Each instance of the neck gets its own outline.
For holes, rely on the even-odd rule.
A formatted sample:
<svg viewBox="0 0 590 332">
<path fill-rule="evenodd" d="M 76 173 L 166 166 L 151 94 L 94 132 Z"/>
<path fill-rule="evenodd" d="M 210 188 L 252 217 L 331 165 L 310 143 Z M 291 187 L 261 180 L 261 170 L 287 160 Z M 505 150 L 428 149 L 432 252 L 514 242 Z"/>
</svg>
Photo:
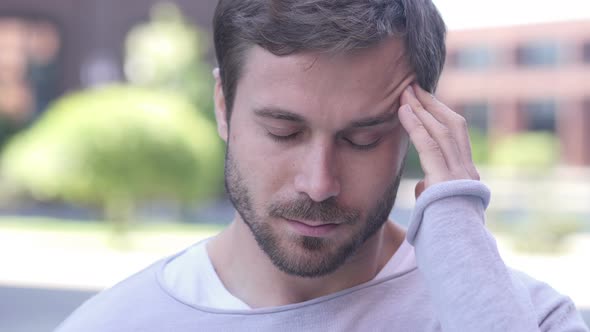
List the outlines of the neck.
<svg viewBox="0 0 590 332">
<path fill-rule="evenodd" d="M 334 272 L 322 277 L 312 278 L 306 278 L 289 275 L 279 270 L 259 247 L 247 225 L 237 216 L 230 226 L 208 243 L 207 248 L 211 260 L 220 279 L 229 292 L 253 308 L 278 306 L 301 302 L 326 295 L 358 285 L 373 279 L 395 252 L 402 242 L 405 235 L 403 230 L 391 222 L 385 223 L 380 230 L 363 244 L 356 254 Z"/>
</svg>

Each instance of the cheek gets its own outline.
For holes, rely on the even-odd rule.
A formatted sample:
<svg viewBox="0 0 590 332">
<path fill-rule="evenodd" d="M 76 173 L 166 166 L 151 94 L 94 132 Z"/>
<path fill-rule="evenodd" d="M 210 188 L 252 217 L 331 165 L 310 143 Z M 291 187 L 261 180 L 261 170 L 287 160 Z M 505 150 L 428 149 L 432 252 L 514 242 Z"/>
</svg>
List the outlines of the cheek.
<svg viewBox="0 0 590 332">
<path fill-rule="evenodd" d="M 284 149 L 277 150 L 275 146 L 269 146 L 269 139 L 254 132 L 232 135 L 233 143 L 232 148 L 232 152 L 238 160 L 240 170 L 248 185 L 253 194 L 261 202 L 267 202 L 272 199 L 275 194 L 292 179 L 295 166 L 296 157 Z"/>
</svg>

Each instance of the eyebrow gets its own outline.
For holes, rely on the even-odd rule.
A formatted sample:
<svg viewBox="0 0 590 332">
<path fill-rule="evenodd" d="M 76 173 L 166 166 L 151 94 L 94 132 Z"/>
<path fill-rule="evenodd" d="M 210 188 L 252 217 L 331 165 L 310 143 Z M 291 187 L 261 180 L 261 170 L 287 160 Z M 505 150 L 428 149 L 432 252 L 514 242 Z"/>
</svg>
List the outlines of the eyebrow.
<svg viewBox="0 0 590 332">
<path fill-rule="evenodd" d="M 254 112 L 257 116 L 274 119 L 290 121 L 300 123 L 306 123 L 307 121 L 302 116 L 287 110 L 276 107 L 266 107 L 255 109 Z M 396 112 L 391 112 L 389 109 L 386 113 L 357 120 L 351 122 L 345 127 L 350 128 L 362 128 L 375 126 L 395 120 Z"/>
<path fill-rule="evenodd" d="M 301 116 L 292 112 L 280 108 L 274 107 L 266 107 L 264 108 L 255 109 L 254 112 L 257 116 L 274 119 L 291 121 L 301 123 L 306 123 L 305 119 Z"/>
</svg>

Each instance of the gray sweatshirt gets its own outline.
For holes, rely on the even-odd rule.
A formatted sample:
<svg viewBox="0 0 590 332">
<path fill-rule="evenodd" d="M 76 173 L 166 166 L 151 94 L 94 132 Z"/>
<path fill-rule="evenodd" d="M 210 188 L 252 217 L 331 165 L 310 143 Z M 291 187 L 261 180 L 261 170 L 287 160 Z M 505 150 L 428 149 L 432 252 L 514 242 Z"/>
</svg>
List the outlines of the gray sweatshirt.
<svg viewBox="0 0 590 332">
<path fill-rule="evenodd" d="M 494 239 L 484 226 L 484 212 L 489 202 L 489 190 L 478 181 L 460 180 L 438 184 L 427 189 L 417 200 L 407 236 L 408 241 L 414 245 L 418 268 L 371 281 L 336 293 L 299 303 L 277 307 L 247 310 L 223 310 L 191 305 L 175 297 L 163 282 L 163 267 L 175 256 L 162 260 L 87 301 L 56 329 L 60 332 L 81 331 L 87 332 L 126 331 L 158 332 L 165 331 L 374 331 L 540 331 L 588 331 L 572 301 L 556 292 L 551 287 L 520 272 L 507 268 L 499 255 Z"/>
</svg>

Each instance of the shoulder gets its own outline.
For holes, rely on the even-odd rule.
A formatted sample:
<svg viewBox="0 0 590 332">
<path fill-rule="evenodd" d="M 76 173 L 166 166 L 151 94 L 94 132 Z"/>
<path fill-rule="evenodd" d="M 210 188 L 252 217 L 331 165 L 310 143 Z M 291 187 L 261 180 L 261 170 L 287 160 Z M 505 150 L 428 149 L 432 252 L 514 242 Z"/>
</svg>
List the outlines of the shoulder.
<svg viewBox="0 0 590 332">
<path fill-rule="evenodd" d="M 532 277 L 518 270 L 511 269 L 511 273 L 514 280 L 523 284 L 529 292 L 531 301 L 536 313 L 538 322 L 543 331 L 551 331 L 555 328 L 559 328 L 559 330 L 585 330 L 585 326 L 571 298 L 560 293 L 547 284 Z"/>
<path fill-rule="evenodd" d="M 160 260 L 143 270 L 133 275 L 112 287 L 101 292 L 88 300 L 77 309 L 57 328 L 55 332 L 84 331 L 90 332 L 97 331 L 118 331 L 133 330 L 127 325 L 133 321 L 145 321 L 137 316 L 149 316 L 155 308 L 168 305 L 167 301 L 171 301 L 161 289 L 157 279 L 157 270 L 165 261 Z"/>
</svg>

